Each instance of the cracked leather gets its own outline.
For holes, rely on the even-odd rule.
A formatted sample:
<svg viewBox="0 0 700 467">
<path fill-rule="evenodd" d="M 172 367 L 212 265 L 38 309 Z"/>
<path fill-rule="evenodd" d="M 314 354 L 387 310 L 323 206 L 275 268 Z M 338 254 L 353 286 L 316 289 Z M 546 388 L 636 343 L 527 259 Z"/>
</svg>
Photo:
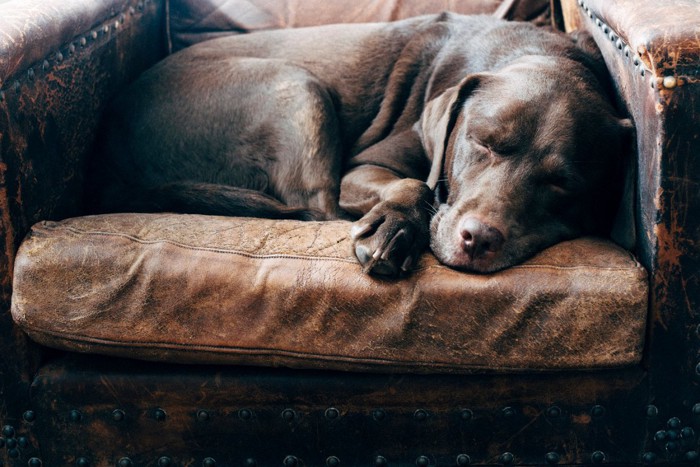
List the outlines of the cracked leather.
<svg viewBox="0 0 700 467">
<path fill-rule="evenodd" d="M 164 214 L 116 214 L 38 223 L 21 247 L 15 266 L 12 312 L 14 319 L 36 342 L 61 349 L 181 363 L 221 363 L 369 371 L 464 372 L 483 370 L 515 371 L 607 368 L 633 365 L 641 360 L 647 308 L 647 275 L 631 254 L 602 239 L 586 238 L 556 245 L 521 265 L 490 275 L 470 275 L 447 268 L 426 252 L 412 277 L 400 280 L 382 280 L 363 274 L 352 253 L 348 222 L 306 222 Z"/>
</svg>

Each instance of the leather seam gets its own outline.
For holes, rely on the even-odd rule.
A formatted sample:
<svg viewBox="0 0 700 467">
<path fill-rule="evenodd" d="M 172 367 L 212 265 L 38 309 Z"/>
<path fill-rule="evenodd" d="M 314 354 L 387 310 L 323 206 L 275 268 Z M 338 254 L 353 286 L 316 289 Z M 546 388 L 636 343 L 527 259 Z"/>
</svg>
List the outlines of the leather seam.
<svg viewBox="0 0 700 467">
<path fill-rule="evenodd" d="M 530 371 L 534 370 L 549 371 L 601 369 L 611 369 L 632 366 L 629 359 L 619 365 L 575 367 L 549 367 L 539 366 L 527 367 L 489 366 L 476 363 L 464 364 L 432 361 L 428 362 L 412 360 L 408 361 L 376 357 L 355 357 L 343 355 L 319 354 L 315 353 L 278 349 L 252 348 L 179 343 L 145 342 L 122 342 L 114 340 L 74 335 L 57 331 L 39 330 L 25 324 L 22 328 L 79 344 L 93 344 L 107 347 L 132 349 L 137 348 L 155 350 L 161 349 L 179 351 L 197 350 L 214 354 L 260 357 L 282 357 L 308 361 L 313 360 L 349 363 L 358 363 L 376 366 L 392 366 L 438 368 L 467 370 L 472 369 L 485 370 Z M 627 351 L 623 355 L 630 357 L 635 357 L 635 353 Z M 635 363 L 641 359 L 641 355 L 636 355 Z"/>
<path fill-rule="evenodd" d="M 146 245 L 164 243 L 188 250 L 195 251 L 206 251 L 225 254 L 231 254 L 256 259 L 291 259 L 329 261 L 336 261 L 349 264 L 357 264 L 356 260 L 338 257 L 326 256 L 311 256 L 299 254 L 257 254 L 231 249 L 211 247 L 199 247 L 185 244 L 169 239 L 146 240 L 135 236 L 123 233 L 91 230 L 84 230 L 68 226 L 50 227 L 44 226 L 45 229 L 57 230 L 62 229 L 77 235 L 84 235 L 107 236 L 124 238 L 134 242 Z M 612 271 L 647 271 L 636 261 L 632 259 L 634 266 L 624 267 L 571 266 L 565 266 L 528 264 L 515 265 L 508 269 L 536 269 L 569 270 Z M 421 271 L 433 268 L 457 271 L 446 266 L 439 264 L 434 264 L 413 269 L 416 271 Z M 493 274 L 486 274 L 479 277 L 488 277 Z"/>
</svg>

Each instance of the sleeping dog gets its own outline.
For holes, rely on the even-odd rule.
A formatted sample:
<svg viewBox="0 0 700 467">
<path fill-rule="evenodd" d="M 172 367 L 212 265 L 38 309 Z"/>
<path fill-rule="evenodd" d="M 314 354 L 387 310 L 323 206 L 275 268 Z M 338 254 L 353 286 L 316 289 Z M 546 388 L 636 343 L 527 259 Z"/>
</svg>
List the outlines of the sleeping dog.
<svg viewBox="0 0 700 467">
<path fill-rule="evenodd" d="M 104 116 L 92 178 L 92 198 L 100 211 L 159 211 L 316 220 L 343 218 L 356 219 L 350 230 L 356 256 L 366 272 L 395 276 L 409 271 L 428 244 L 441 263 L 466 271 L 490 272 L 514 265 L 553 243 L 588 233 L 604 233 L 610 226 L 623 153 L 631 131 L 631 121 L 619 118 L 611 104 L 607 71 L 590 37 L 573 37 L 486 16 L 463 16 L 447 13 L 388 23 L 337 25 L 272 31 L 214 39 L 173 54 L 148 71 L 116 98 Z"/>
</svg>

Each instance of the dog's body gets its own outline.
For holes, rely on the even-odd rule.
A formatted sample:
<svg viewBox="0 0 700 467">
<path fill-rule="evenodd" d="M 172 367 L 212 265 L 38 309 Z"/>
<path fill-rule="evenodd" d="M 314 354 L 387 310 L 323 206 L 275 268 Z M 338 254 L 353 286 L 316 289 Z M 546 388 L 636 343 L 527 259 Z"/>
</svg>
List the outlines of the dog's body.
<svg viewBox="0 0 700 467">
<path fill-rule="evenodd" d="M 603 86 L 604 68 L 599 59 L 565 36 L 546 32 L 524 23 L 508 23 L 491 18 L 442 14 L 383 24 L 336 25 L 233 36 L 201 43 L 169 57 L 146 73 L 117 99 L 107 114 L 99 147 L 98 172 L 93 178 L 99 210 L 167 210 L 198 213 L 310 219 L 361 218 L 352 227 L 356 256 L 369 272 L 392 275 L 408 270 L 428 243 L 445 265 L 484 273 L 513 265 L 554 242 L 599 229 L 600 191 L 614 176 L 629 124 L 615 116 Z"/>
</svg>

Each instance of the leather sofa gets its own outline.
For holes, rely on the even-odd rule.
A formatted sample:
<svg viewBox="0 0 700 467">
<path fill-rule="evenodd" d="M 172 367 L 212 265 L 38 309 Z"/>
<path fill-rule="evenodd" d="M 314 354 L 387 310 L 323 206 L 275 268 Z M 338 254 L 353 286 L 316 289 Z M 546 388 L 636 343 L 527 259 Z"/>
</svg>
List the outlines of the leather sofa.
<svg viewBox="0 0 700 467">
<path fill-rule="evenodd" d="M 543 465 L 695 463 L 699 460 L 700 383 L 700 219 L 699 47 L 700 7 L 692 0 L 663 3 L 648 0 L 476 1 L 300 2 L 277 0 L 62 0 L 14 0 L 0 5 L 0 198 L 2 295 L 0 321 L 0 466 L 94 466 Z M 344 21 L 392 20 L 445 9 L 466 13 L 494 13 L 564 30 L 586 29 L 593 35 L 613 76 L 619 107 L 634 120 L 636 131 L 616 240 L 585 238 L 558 244 L 520 266 L 487 276 L 462 274 L 442 267 L 427 252 L 413 277 L 391 282 L 362 275 L 349 252 L 346 222 L 313 223 L 150 214 L 83 215 L 84 174 L 102 109 L 116 92 L 161 58 L 192 43 L 223 34 Z"/>
</svg>

